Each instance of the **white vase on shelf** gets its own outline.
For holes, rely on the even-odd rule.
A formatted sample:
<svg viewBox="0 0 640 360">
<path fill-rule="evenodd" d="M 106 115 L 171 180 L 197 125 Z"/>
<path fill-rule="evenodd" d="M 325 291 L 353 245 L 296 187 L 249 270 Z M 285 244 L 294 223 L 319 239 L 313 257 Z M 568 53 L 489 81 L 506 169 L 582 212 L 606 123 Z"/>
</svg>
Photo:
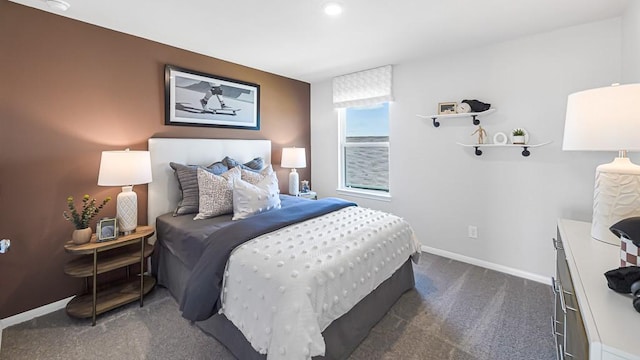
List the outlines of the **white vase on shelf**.
<svg viewBox="0 0 640 360">
<path fill-rule="evenodd" d="M 515 144 L 520 145 L 524 145 L 525 143 L 525 136 L 513 136 L 512 139 L 512 143 Z"/>
</svg>

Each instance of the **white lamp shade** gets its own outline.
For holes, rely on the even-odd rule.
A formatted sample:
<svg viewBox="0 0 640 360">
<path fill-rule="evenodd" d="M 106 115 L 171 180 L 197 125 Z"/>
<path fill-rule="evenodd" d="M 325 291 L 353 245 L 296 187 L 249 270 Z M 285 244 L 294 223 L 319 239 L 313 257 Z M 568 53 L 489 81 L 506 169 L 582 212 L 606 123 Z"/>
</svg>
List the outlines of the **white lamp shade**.
<svg viewBox="0 0 640 360">
<path fill-rule="evenodd" d="M 567 106 L 563 144 L 563 150 L 617 151 L 622 150 L 636 151 L 640 149 L 640 84 L 629 84 L 592 89 L 579 92 L 569 95 Z"/>
<path fill-rule="evenodd" d="M 619 151 L 618 156 L 612 163 L 597 166 L 594 187 L 594 196 L 591 234 L 593 238 L 613 244 L 620 244 L 619 240 L 609 231 L 609 227 L 618 221 L 629 217 L 640 216 L 640 167 L 631 163 L 626 156 L 626 151 L 640 151 L 640 104 L 640 84 L 629 84 L 592 89 L 571 94 L 568 98 L 563 145 L 564 150 Z"/>
<path fill-rule="evenodd" d="M 281 167 L 286 168 L 306 168 L 306 159 L 305 148 L 283 148 L 282 152 L 282 156 Z"/>
<path fill-rule="evenodd" d="M 127 149 L 123 151 L 103 151 L 102 154 L 98 179 L 98 185 L 103 186 L 122 186 L 144 184 L 148 183 L 152 181 L 150 154 L 148 151 L 131 151 Z"/>
</svg>

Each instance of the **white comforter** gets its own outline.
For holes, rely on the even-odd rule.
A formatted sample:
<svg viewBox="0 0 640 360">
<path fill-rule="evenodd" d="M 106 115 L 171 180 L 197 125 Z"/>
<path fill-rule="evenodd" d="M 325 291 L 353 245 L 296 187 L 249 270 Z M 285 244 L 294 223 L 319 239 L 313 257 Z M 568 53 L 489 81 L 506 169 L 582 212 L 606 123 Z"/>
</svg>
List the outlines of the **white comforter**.
<svg viewBox="0 0 640 360">
<path fill-rule="evenodd" d="M 309 359 L 313 356 L 325 354 L 325 344 L 321 332 L 333 321 L 344 314 L 391 275 L 412 255 L 415 262 L 419 253 L 419 245 L 410 226 L 402 218 L 382 212 L 358 207 L 349 207 L 344 209 L 261 236 L 238 247 L 230 257 L 224 279 L 222 312 L 238 328 L 257 351 L 267 355 L 268 360 L 283 359 Z"/>
</svg>

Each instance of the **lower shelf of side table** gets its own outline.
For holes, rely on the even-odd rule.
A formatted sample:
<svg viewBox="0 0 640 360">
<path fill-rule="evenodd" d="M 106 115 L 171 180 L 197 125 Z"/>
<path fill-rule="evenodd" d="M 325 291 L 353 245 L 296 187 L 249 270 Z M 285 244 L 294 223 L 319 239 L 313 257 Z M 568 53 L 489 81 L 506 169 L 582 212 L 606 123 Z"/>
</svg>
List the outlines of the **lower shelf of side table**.
<svg viewBox="0 0 640 360">
<path fill-rule="evenodd" d="M 140 281 L 139 277 L 134 277 L 122 283 L 98 292 L 97 296 L 96 315 L 106 312 L 120 306 L 140 299 Z M 66 312 L 71 316 L 79 318 L 92 318 L 93 302 L 92 293 L 75 296 L 66 306 Z M 144 295 L 150 292 L 156 284 L 155 278 L 145 275 L 144 278 Z"/>
<path fill-rule="evenodd" d="M 135 245 L 125 253 L 112 254 L 110 253 L 100 253 L 97 265 L 97 274 L 101 274 L 109 271 L 131 265 L 140 263 L 140 251 L 139 246 Z M 82 255 L 66 264 L 63 271 L 68 275 L 76 277 L 89 277 L 93 275 L 93 255 Z M 144 258 L 148 258 L 154 250 L 154 245 L 146 244 L 144 252 Z"/>
</svg>

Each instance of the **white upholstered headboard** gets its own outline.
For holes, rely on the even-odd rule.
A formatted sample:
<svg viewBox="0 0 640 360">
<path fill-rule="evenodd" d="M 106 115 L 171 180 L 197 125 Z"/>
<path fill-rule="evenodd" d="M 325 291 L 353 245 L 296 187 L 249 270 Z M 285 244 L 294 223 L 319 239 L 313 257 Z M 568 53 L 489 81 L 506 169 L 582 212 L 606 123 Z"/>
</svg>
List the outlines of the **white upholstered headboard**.
<svg viewBox="0 0 640 360">
<path fill-rule="evenodd" d="M 174 210 L 180 198 L 180 193 L 176 177 L 169 165 L 170 162 L 192 165 L 202 165 L 207 166 L 228 156 L 236 160 L 244 163 L 256 157 L 263 157 L 265 164 L 271 164 L 271 140 L 203 139 L 152 138 L 150 138 L 148 142 L 148 148 L 150 152 L 152 171 L 152 182 L 148 184 L 148 225 L 155 227 L 156 217 Z"/>
</svg>

